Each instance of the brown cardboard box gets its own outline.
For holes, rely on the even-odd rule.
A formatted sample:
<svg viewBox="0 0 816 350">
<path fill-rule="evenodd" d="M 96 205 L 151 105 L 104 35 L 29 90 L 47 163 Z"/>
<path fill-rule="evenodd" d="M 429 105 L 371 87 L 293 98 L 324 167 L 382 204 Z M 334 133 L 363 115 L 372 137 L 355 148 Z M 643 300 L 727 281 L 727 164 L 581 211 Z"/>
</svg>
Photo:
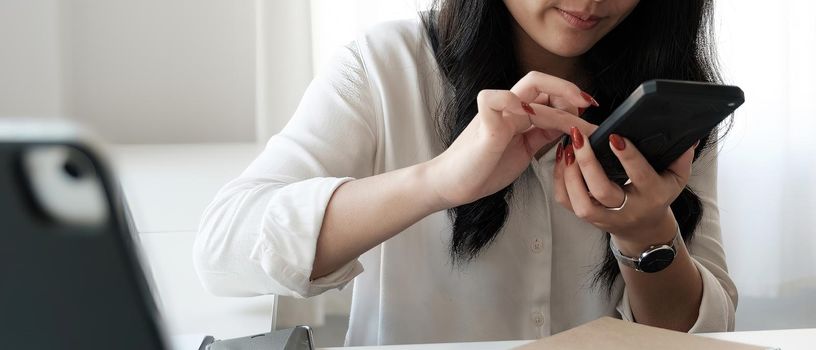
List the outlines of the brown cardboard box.
<svg viewBox="0 0 816 350">
<path fill-rule="evenodd" d="M 516 350 L 545 350 L 557 349 L 580 350 L 637 350 L 642 349 L 681 350 L 695 349 L 718 350 L 757 350 L 774 348 L 756 346 L 713 339 L 638 324 L 607 317 L 604 317 L 583 325 L 518 348 Z"/>
</svg>

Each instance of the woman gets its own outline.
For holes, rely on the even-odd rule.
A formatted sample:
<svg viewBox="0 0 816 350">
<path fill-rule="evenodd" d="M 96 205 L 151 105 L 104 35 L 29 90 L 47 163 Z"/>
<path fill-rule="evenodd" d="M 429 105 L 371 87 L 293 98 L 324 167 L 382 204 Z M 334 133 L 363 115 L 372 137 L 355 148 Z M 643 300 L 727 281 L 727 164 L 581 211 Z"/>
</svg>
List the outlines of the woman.
<svg viewBox="0 0 816 350">
<path fill-rule="evenodd" d="M 657 78 L 713 81 L 717 79 L 708 50 L 711 1 L 564 0 L 538 1 L 446 0 L 421 22 L 405 21 L 380 25 L 346 47 L 310 86 L 292 120 L 240 177 L 223 187 L 205 213 L 195 247 L 196 268 L 207 289 L 222 295 L 278 294 L 308 297 L 355 282 L 347 345 L 522 339 L 532 339 L 559 332 L 605 315 L 682 331 L 723 331 L 733 329 L 736 291 L 726 271 L 716 206 L 716 155 L 702 150 L 712 143 L 706 138 L 675 161 L 667 171 L 657 174 L 628 140 L 615 136 L 609 144 L 625 167 L 632 182 L 622 188 L 607 180 L 586 143 L 586 135 L 643 80 Z M 607 240 L 622 256 L 635 257 L 657 246 L 670 246 L 677 255 L 668 267 L 652 273 L 639 272 L 614 256 Z M 573 142 L 563 149 L 555 144 L 567 133 Z"/>
</svg>

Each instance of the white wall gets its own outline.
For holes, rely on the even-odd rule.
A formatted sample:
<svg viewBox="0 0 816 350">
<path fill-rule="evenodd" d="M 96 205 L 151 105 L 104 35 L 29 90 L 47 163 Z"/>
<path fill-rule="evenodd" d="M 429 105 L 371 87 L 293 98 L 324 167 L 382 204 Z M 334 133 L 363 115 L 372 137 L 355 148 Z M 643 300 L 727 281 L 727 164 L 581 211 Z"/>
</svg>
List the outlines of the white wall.
<svg viewBox="0 0 816 350">
<path fill-rule="evenodd" d="M 59 21 L 59 0 L 0 0 L 0 116 L 54 116 L 63 114 L 62 82 L 60 62 Z"/>
<path fill-rule="evenodd" d="M 0 116 L 67 116 L 88 126 L 109 141 L 121 143 L 255 142 L 256 47 L 255 42 L 255 3 L 251 1 L 195 0 L 0 0 L 0 112 Z"/>
<path fill-rule="evenodd" d="M 325 65 L 338 47 L 351 41 L 360 33 L 373 25 L 383 21 L 410 18 L 416 18 L 418 12 L 428 8 L 432 0 L 311 0 L 312 34 L 313 65 L 316 70 Z"/>
<path fill-rule="evenodd" d="M 308 84 L 312 78 L 312 21 L 310 17 L 310 2 L 303 0 L 255 0 L 257 12 L 257 58 L 256 105 L 257 139 L 262 142 L 278 132 L 286 123 L 294 112 Z"/>
<path fill-rule="evenodd" d="M 63 115 L 79 121 L 113 143 L 263 142 L 282 128 L 293 113 L 314 71 L 320 68 L 339 46 L 351 41 L 361 30 L 380 21 L 415 16 L 417 9 L 424 8 L 429 0 L 238 0 L 0 0 L 0 102 L 0 117 L 14 115 L 46 116 Z"/>
<path fill-rule="evenodd" d="M 254 3 L 250 1 L 205 0 L 68 0 L 63 2 L 65 46 L 64 59 L 66 66 L 68 112 L 72 117 L 96 128 L 108 139 L 119 142 L 170 143 L 212 141 L 254 141 L 255 65 L 255 40 Z"/>
</svg>

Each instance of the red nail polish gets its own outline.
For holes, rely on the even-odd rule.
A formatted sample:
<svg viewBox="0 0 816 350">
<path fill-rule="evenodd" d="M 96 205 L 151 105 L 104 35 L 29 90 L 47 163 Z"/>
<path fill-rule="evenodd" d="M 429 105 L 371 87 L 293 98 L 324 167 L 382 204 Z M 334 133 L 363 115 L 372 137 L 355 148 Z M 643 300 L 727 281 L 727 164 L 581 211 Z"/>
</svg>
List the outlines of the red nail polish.
<svg viewBox="0 0 816 350">
<path fill-rule="evenodd" d="M 598 107 L 599 107 L 599 103 L 590 95 L 585 92 L 582 91 L 581 94 L 582 97 L 589 103 L 593 106 Z"/>
<path fill-rule="evenodd" d="M 578 111 L 578 116 L 582 116 L 584 113 L 586 109 L 584 108 L 580 108 L 579 106 Z"/>
<path fill-rule="evenodd" d="M 575 156 L 572 143 L 566 147 L 564 151 L 564 157 L 566 165 L 569 166 L 573 164 L 575 160 Z"/>
<path fill-rule="evenodd" d="M 559 163 L 561 160 L 563 156 L 563 151 L 562 144 L 559 142 L 557 146 L 556 155 L 556 163 Z"/>
<path fill-rule="evenodd" d="M 522 102 L 521 105 L 525 112 L 531 115 L 536 115 L 536 114 L 533 108 L 528 104 L 524 102 Z"/>
<path fill-rule="evenodd" d="M 574 149 L 578 149 L 582 148 L 584 140 L 583 141 L 583 136 L 579 130 L 575 127 L 571 127 L 570 130 L 570 134 L 572 141 L 573 146 L 574 144 Z"/>
<path fill-rule="evenodd" d="M 614 148 L 620 151 L 624 150 L 626 146 L 626 144 L 624 140 L 619 135 L 615 134 L 610 134 L 609 139 L 610 142 Z"/>
</svg>

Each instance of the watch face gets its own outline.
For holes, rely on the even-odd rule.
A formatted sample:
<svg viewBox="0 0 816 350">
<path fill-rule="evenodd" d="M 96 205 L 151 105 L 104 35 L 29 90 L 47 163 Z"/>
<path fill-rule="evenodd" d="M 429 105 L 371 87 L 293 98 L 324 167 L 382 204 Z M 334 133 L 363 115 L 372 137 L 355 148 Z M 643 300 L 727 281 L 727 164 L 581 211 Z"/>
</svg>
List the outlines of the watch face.
<svg viewBox="0 0 816 350">
<path fill-rule="evenodd" d="M 671 264 L 676 254 L 672 248 L 668 246 L 662 246 L 642 256 L 639 265 L 639 269 L 644 272 L 651 273 L 657 272 L 663 270 Z"/>
</svg>

